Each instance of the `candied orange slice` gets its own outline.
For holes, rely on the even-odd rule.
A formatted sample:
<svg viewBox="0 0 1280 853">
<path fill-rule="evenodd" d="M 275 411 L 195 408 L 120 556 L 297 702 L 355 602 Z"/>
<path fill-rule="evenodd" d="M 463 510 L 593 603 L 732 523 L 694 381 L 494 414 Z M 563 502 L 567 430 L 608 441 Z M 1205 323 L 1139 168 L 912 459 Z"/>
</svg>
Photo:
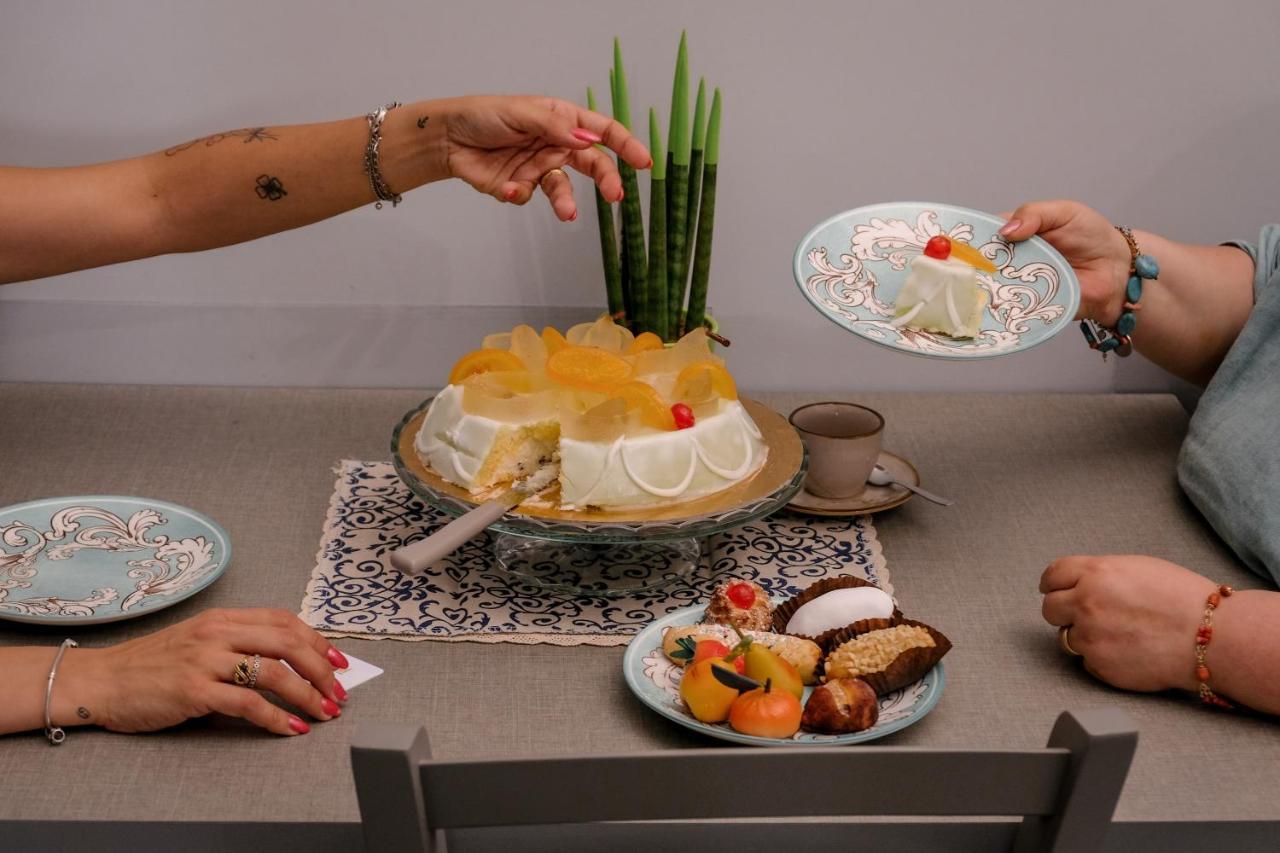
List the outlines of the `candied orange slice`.
<svg viewBox="0 0 1280 853">
<path fill-rule="evenodd" d="M 687 366 L 680 371 L 675 382 L 673 397 L 678 401 L 688 402 L 693 396 L 699 385 L 709 379 L 712 388 L 719 397 L 730 400 L 738 399 L 736 384 L 727 369 L 720 363 L 713 361 L 702 361 Z"/>
<path fill-rule="evenodd" d="M 523 371 L 527 368 L 520 359 L 509 351 L 493 349 L 482 349 L 470 352 L 456 362 L 449 375 L 449 384 L 458 384 L 470 376 L 480 373 L 495 371 Z"/>
<path fill-rule="evenodd" d="M 951 256 L 987 273 L 994 273 L 997 269 L 994 264 L 971 245 L 948 237 L 951 245 Z"/>
<path fill-rule="evenodd" d="M 629 381 L 610 391 L 610 398 L 620 398 L 626 401 L 628 410 L 638 410 L 643 423 L 656 429 L 670 431 L 676 428 L 675 418 L 672 411 L 653 387 L 641 381 Z"/>
<path fill-rule="evenodd" d="M 548 377 L 561 384 L 589 390 L 607 392 L 631 378 L 633 366 L 621 356 L 598 347 L 568 345 L 549 357 L 546 368 Z"/>
<path fill-rule="evenodd" d="M 552 355 L 569 344 L 566 339 L 558 330 L 550 326 L 546 326 L 541 333 L 541 337 L 547 350 L 548 356 Z"/>
<path fill-rule="evenodd" d="M 654 333 L 646 331 L 637 336 L 628 349 L 628 354 L 635 354 L 641 352 L 653 350 L 660 350 L 664 349 L 664 343 L 661 338 Z"/>
</svg>

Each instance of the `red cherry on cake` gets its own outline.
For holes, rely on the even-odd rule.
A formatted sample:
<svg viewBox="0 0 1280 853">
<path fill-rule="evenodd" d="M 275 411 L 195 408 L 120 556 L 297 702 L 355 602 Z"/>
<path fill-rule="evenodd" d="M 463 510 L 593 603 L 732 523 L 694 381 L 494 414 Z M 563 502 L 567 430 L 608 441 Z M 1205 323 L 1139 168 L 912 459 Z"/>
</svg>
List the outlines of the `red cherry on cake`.
<svg viewBox="0 0 1280 853">
<path fill-rule="evenodd" d="M 695 418 L 692 409 L 687 405 L 683 403 L 678 403 L 671 406 L 671 411 L 674 418 L 677 429 L 684 429 L 692 427 L 695 422 Z"/>
<path fill-rule="evenodd" d="M 750 609 L 756 600 L 756 593 L 749 584 L 742 582 L 729 585 L 726 590 L 726 595 L 733 604 L 742 609 Z"/>
<path fill-rule="evenodd" d="M 948 259 L 951 254 L 952 249 L 950 239 L 942 235 L 938 235 L 931 238 L 927 243 L 924 249 L 924 254 L 928 257 L 943 260 Z"/>
</svg>

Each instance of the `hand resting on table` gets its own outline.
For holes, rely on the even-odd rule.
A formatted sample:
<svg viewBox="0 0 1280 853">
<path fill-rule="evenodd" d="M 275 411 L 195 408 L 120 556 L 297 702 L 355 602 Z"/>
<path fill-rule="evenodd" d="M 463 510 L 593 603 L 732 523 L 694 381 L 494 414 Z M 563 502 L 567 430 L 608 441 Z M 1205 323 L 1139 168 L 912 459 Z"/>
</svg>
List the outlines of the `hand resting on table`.
<svg viewBox="0 0 1280 853">
<path fill-rule="evenodd" d="M 166 728 L 213 712 L 240 717 L 279 735 L 307 734 L 308 723 L 266 699 L 261 691 L 270 692 L 314 719 L 324 721 L 340 715 L 346 693 L 333 674 L 348 663 L 340 652 L 290 612 L 268 609 L 214 609 L 154 633 L 110 647 L 68 649 L 58 669 L 53 691 L 51 720 L 56 726 L 97 725 L 116 732 L 142 732 Z M 45 683 L 55 650 L 47 646 L 0 649 L 0 667 L 15 698 L 0 708 L 0 734 L 42 727 Z M 233 683 L 238 662 L 262 655 L 255 689 Z"/>
</svg>

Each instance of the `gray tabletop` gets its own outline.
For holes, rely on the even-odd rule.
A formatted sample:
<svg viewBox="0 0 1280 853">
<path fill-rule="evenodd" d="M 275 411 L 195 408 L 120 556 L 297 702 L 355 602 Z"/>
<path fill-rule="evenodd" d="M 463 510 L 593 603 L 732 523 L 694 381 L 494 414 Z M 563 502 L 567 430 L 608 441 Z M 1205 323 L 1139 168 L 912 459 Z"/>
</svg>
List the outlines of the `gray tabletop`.
<svg viewBox="0 0 1280 853">
<path fill-rule="evenodd" d="M 1187 417 L 1171 396 L 832 394 L 870 404 L 886 415 L 885 447 L 913 461 L 927 487 L 958 499 L 945 510 L 917 499 L 874 520 L 903 609 L 940 627 L 954 642 L 944 697 L 932 714 L 885 743 L 950 747 L 1041 747 L 1058 712 L 1113 704 L 1133 715 L 1141 741 L 1116 817 L 1123 821 L 1264 820 L 1280 818 L 1280 728 L 1268 721 L 1203 710 L 1187 696 L 1125 694 L 1094 681 L 1057 650 L 1054 631 L 1041 621 L 1036 583 L 1046 563 L 1067 553 L 1145 553 L 1167 558 L 1244 589 L 1263 584 L 1239 565 L 1178 491 L 1173 466 Z M 363 719 L 425 723 L 439 757 L 592 753 L 710 745 L 649 711 L 631 697 L 620 674 L 623 649 L 345 640 L 339 646 L 386 669 L 385 675 L 353 691 L 344 715 L 299 738 L 277 738 L 225 719 L 194 721 L 172 731 L 140 736 L 76 729 L 63 747 L 51 750 L 38 732 L 0 738 L 0 820 L 255 821 L 347 823 L 359 820 L 346 751 L 354 722 Z M 337 459 L 385 459 L 391 428 L 426 392 L 0 385 L 0 506 L 46 496 L 103 493 L 143 495 L 197 507 L 223 523 L 235 544 L 234 564 L 214 586 L 192 600 L 139 620 L 75 632 L 88 645 L 108 644 L 162 627 L 211 607 L 272 606 L 298 610 L 315 557 Z M 0 644 L 56 644 L 64 634 L 0 622 Z M 761 394 L 759 398 L 784 413 L 815 395 Z"/>
</svg>

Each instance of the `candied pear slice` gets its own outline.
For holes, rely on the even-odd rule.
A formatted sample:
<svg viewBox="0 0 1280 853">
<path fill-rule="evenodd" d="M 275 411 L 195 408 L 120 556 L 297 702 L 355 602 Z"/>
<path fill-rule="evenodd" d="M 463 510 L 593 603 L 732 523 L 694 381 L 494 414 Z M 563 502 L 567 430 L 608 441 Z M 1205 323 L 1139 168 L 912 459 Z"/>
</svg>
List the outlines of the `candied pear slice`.
<svg viewBox="0 0 1280 853">
<path fill-rule="evenodd" d="M 510 352 L 521 360 L 529 371 L 539 373 L 544 372 L 548 354 L 548 350 L 545 342 L 538 332 L 528 325 L 519 325 L 512 331 Z"/>
<path fill-rule="evenodd" d="M 512 332 L 502 332 L 488 335 L 482 340 L 482 349 L 510 350 Z"/>
<path fill-rule="evenodd" d="M 628 408 L 626 400 L 619 398 L 611 398 L 582 413 L 561 412 L 561 432 L 563 437 L 573 440 L 595 442 L 612 442 L 625 433 L 628 425 Z"/>
</svg>

